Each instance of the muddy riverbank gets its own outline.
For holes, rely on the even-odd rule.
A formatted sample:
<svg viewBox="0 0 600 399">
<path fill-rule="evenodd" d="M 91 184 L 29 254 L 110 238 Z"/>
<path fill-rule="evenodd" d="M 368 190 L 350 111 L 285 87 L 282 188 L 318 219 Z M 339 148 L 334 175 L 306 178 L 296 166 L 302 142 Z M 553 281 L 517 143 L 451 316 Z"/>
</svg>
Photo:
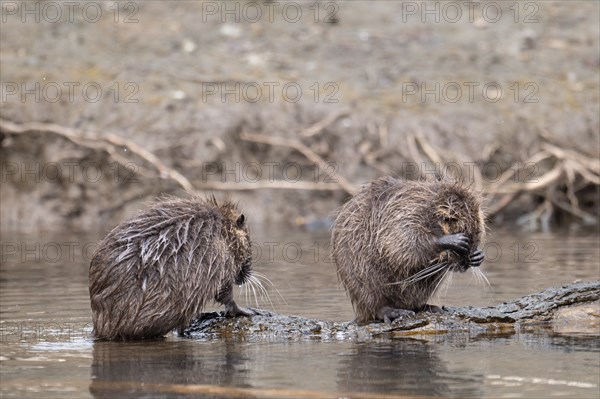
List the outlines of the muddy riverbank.
<svg viewBox="0 0 600 399">
<path fill-rule="evenodd" d="M 77 230 L 114 225 L 150 199 L 164 193 L 183 195 L 188 188 L 239 198 L 256 224 L 281 223 L 290 225 L 327 226 L 330 212 L 346 199 L 352 188 L 383 174 L 417 178 L 439 172 L 459 177 L 487 192 L 492 221 L 538 228 L 598 223 L 598 167 L 598 66 L 598 2 L 567 2 L 495 3 L 462 10 L 458 19 L 452 4 L 438 3 L 429 17 L 416 2 L 289 2 L 285 4 L 238 2 L 233 14 L 222 14 L 217 2 L 146 2 L 94 3 L 101 11 L 97 20 L 80 7 L 56 20 L 45 6 L 37 15 L 24 13 L 22 3 L 3 2 L 1 65 L 3 87 L 0 155 L 2 159 L 1 222 L 3 227 L 48 228 L 61 224 Z M 262 10 L 260 19 L 247 14 L 255 8 Z M 32 121 L 54 125 L 28 126 Z"/>
</svg>

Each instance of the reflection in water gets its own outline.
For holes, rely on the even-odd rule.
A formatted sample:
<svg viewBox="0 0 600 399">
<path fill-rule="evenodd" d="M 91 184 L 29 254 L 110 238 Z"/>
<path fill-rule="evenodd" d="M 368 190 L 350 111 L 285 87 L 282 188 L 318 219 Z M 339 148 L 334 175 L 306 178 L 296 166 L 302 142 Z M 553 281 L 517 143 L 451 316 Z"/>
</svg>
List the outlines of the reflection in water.
<svg viewBox="0 0 600 399">
<path fill-rule="evenodd" d="M 410 339 L 396 339 L 387 341 L 353 343 L 351 353 L 342 357 L 338 367 L 338 390 L 343 391 L 374 392 L 379 393 L 394 392 L 406 395 L 454 397 L 479 397 L 483 395 L 481 389 L 483 376 L 478 376 L 471 371 L 459 374 L 451 375 L 445 363 L 439 357 L 436 352 L 435 346 L 427 342 Z"/>
<path fill-rule="evenodd" d="M 181 398 L 190 396 L 183 393 L 179 395 L 167 385 L 182 384 L 206 385 L 226 387 L 247 387 L 248 360 L 234 343 L 225 341 L 221 342 L 203 343 L 185 340 L 174 341 L 160 340 L 128 343 L 120 342 L 95 342 L 93 349 L 93 361 L 91 369 L 91 382 L 89 390 L 95 398 L 113 398 L 117 395 L 122 396 L 152 398 L 158 397 Z M 209 392 L 205 393 L 194 392 L 194 397 L 211 398 L 224 397 Z M 210 344 L 211 356 L 205 356 L 205 352 Z M 216 351 L 222 356 L 214 356 Z M 237 395 L 237 397 L 252 397 Z"/>
<path fill-rule="evenodd" d="M 566 353 L 581 352 L 589 354 L 594 353 L 599 354 L 599 360 L 600 358 L 600 351 L 599 340 L 600 330 L 597 335 L 587 335 L 583 334 L 579 335 L 560 335 L 560 334 L 544 336 L 536 336 L 530 337 L 524 342 L 524 346 L 536 349 L 544 349 L 562 352 Z"/>
</svg>

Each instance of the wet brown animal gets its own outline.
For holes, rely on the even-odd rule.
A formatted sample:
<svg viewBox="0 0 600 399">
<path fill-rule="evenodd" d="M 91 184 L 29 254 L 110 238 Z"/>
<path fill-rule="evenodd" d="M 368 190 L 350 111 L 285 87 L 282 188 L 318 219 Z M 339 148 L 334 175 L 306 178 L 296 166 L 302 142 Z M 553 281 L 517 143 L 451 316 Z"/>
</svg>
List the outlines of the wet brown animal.
<svg viewBox="0 0 600 399">
<path fill-rule="evenodd" d="M 200 314 L 205 305 L 215 300 L 225 305 L 227 315 L 251 315 L 251 311 L 239 308 L 233 299 L 232 284 L 243 284 L 251 278 L 251 246 L 245 218 L 231 202 L 219 204 L 214 198 L 204 199 L 195 197 L 190 199 L 166 198 L 114 228 L 102 241 L 92 259 L 89 272 L 89 285 L 95 337 L 101 339 L 139 339 L 159 337 L 177 328 L 181 330 Z"/>
<path fill-rule="evenodd" d="M 479 198 L 474 192 L 457 184 L 441 181 L 430 182 L 404 181 L 389 177 L 383 177 L 362 187 L 360 191 L 338 210 L 332 231 L 333 254 L 338 274 L 353 304 L 359 324 L 379 320 L 390 322 L 396 318 L 424 310 L 440 310 L 426 303 L 449 271 L 465 271 L 469 268 L 480 266 L 484 258 L 482 251 L 477 249 L 484 238 L 485 226 Z M 478 268 L 473 270 L 481 274 Z"/>
</svg>

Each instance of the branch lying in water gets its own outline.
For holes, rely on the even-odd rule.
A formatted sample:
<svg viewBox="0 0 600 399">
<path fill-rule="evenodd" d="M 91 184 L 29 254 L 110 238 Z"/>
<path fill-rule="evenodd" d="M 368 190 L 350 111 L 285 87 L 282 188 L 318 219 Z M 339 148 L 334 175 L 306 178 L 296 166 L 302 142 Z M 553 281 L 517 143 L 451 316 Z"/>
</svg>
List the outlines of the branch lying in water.
<svg viewBox="0 0 600 399">
<path fill-rule="evenodd" d="M 600 281 L 575 283 L 560 287 L 549 288 L 541 292 L 495 306 L 482 308 L 465 307 L 457 308 L 446 308 L 444 313 L 420 313 L 413 317 L 397 320 L 393 324 L 375 323 L 360 327 L 354 322 L 340 323 L 280 315 L 265 311 L 257 311 L 259 315 L 248 318 L 224 318 L 221 312 L 208 313 L 193 322 L 185 332 L 185 336 L 200 339 L 207 339 L 227 337 L 245 339 L 288 340 L 317 339 L 326 340 L 367 339 L 384 334 L 396 336 L 459 333 L 468 333 L 469 335 L 514 332 L 516 328 L 552 328 L 558 332 L 582 332 L 599 334 L 600 311 L 598 304 L 600 297 Z"/>
</svg>

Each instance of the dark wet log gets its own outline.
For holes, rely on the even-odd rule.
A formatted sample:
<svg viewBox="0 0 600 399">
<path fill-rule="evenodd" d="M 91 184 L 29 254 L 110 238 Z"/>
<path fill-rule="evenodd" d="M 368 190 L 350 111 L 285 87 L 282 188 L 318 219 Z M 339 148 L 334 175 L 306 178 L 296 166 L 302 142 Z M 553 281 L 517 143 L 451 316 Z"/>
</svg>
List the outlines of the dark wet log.
<svg viewBox="0 0 600 399">
<path fill-rule="evenodd" d="M 368 339 L 381 335 L 396 336 L 435 335 L 466 333 L 470 335 L 511 334 L 518 330 L 549 329 L 554 332 L 581 333 L 600 335 L 600 281 L 574 283 L 560 287 L 555 287 L 495 306 L 482 308 L 466 307 L 445 307 L 442 313 L 423 312 L 410 317 L 394 321 L 392 324 L 376 323 L 360 326 L 353 322 L 331 322 L 292 316 L 285 316 L 262 310 L 255 310 L 258 314 L 249 318 L 225 318 L 221 312 L 205 313 L 184 331 L 184 335 L 191 338 L 208 340 L 218 338 L 229 338 L 245 340 L 327 340 Z"/>
</svg>

